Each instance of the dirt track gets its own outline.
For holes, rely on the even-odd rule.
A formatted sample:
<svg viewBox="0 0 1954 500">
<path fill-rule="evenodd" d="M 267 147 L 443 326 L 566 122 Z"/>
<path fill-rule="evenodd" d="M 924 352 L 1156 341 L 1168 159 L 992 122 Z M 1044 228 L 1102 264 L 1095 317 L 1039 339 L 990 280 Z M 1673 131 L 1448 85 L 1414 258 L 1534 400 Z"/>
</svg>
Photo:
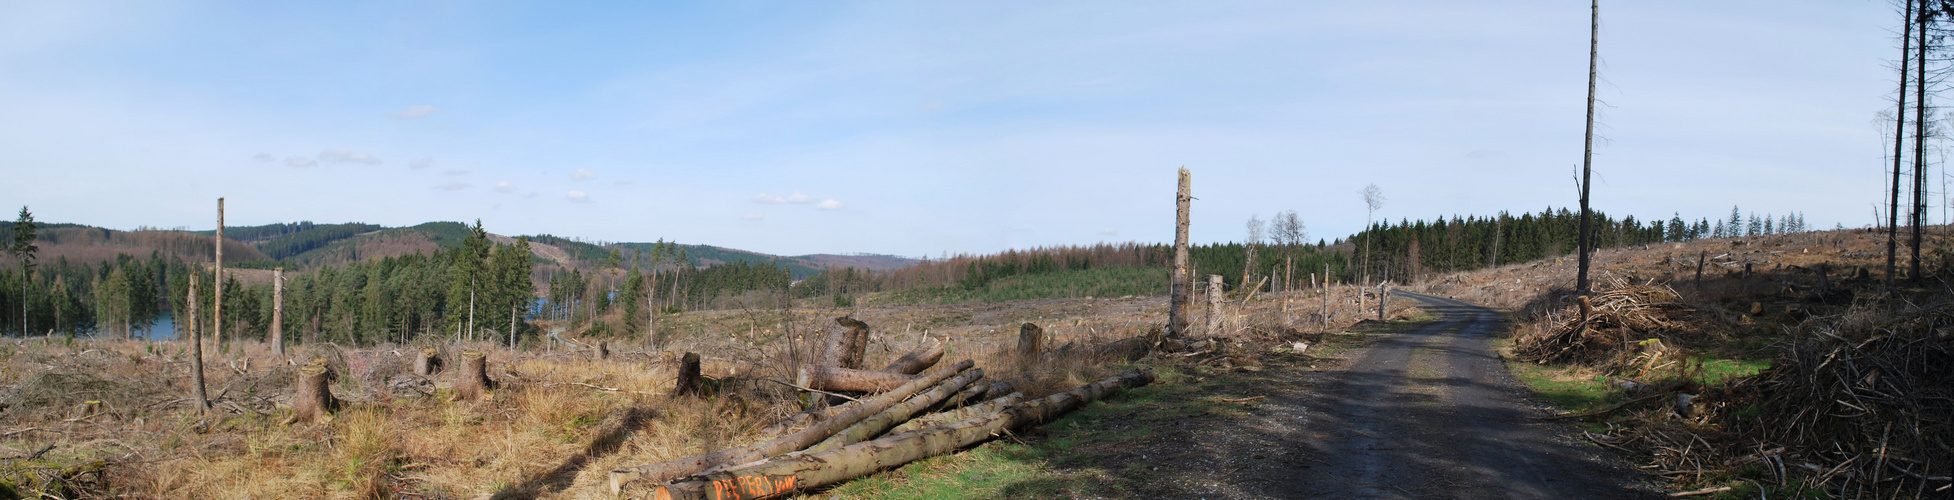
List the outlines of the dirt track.
<svg viewBox="0 0 1954 500">
<path fill-rule="evenodd" d="M 1492 347 L 1492 336 L 1502 321 L 1498 312 L 1452 300 L 1397 292 L 1419 302 L 1438 319 L 1370 334 L 1367 344 L 1315 365 L 1290 355 L 1274 359 L 1259 372 L 1210 382 L 1200 392 L 1264 395 L 1233 417 L 1196 417 L 1165 424 L 1161 432 L 1119 445 L 1126 470 L 1113 474 L 1114 496 L 1179 498 L 1660 498 L 1635 469 L 1604 450 L 1578 439 L 1579 429 L 1567 424 L 1532 419 L 1548 413 L 1526 399 L 1528 393 L 1509 376 Z"/>
</svg>

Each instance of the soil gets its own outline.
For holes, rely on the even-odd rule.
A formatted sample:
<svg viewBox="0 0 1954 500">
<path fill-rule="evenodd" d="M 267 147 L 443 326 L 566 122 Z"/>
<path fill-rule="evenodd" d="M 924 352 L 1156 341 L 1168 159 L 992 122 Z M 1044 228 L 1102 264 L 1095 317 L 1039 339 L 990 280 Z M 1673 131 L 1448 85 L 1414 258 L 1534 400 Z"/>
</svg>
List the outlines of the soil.
<svg viewBox="0 0 1954 500">
<path fill-rule="evenodd" d="M 1097 425 L 1154 427 L 1141 438 L 1097 443 L 1066 453 L 1093 456 L 1086 460 L 1056 459 L 1055 467 L 1093 475 L 1098 486 L 1069 492 L 1081 496 L 1190 498 L 1654 498 L 1662 496 L 1638 471 L 1615 455 L 1580 438 L 1581 429 L 1566 423 L 1534 419 L 1555 410 L 1527 399 L 1528 392 L 1508 375 L 1492 344 L 1503 318 L 1498 312 L 1453 300 L 1405 293 L 1438 319 L 1422 323 L 1394 324 L 1363 335 L 1363 340 L 1334 356 L 1270 355 L 1256 371 L 1235 370 L 1195 379 L 1199 392 L 1266 398 L 1180 412 L 1186 418 L 1148 423 L 1144 413 L 1111 416 Z M 1045 439 L 1036 430 L 1026 439 Z"/>
</svg>

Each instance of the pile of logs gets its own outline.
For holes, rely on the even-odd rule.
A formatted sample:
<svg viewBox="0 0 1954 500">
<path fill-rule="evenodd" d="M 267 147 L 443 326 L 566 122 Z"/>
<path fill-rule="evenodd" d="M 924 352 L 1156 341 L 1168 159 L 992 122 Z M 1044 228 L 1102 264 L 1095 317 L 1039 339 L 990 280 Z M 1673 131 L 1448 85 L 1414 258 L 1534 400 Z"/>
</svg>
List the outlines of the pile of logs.
<svg viewBox="0 0 1954 500">
<path fill-rule="evenodd" d="M 612 490 L 627 498 L 701 498 L 734 499 L 773 498 L 844 481 L 924 458 L 962 450 L 1004 433 L 1050 421 L 1095 400 L 1153 382 L 1152 371 L 1134 371 L 1029 402 L 1006 382 L 984 380 L 985 372 L 968 360 L 937 367 L 945 352 L 940 344 L 926 343 L 879 370 L 862 368 L 863 352 L 869 340 L 868 324 L 843 316 L 814 361 L 800 370 L 796 386 L 851 402 L 803 412 L 771 430 L 785 434 L 773 439 L 666 462 L 612 470 Z"/>
</svg>

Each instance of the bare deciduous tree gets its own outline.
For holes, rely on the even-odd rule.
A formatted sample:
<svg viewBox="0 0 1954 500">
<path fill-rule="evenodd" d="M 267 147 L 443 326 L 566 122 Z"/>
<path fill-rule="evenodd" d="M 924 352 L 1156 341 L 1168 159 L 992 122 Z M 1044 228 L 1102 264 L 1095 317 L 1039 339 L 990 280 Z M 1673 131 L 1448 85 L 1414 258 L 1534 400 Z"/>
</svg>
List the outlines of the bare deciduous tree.
<svg viewBox="0 0 1954 500">
<path fill-rule="evenodd" d="M 1380 188 L 1375 184 L 1369 184 L 1359 192 L 1367 207 L 1367 218 L 1365 230 L 1365 248 L 1363 278 L 1366 287 L 1370 282 L 1368 274 L 1370 268 L 1370 250 L 1371 242 L 1370 229 L 1375 211 L 1381 208 L 1386 200 Z"/>
<path fill-rule="evenodd" d="M 1278 213 L 1270 220 L 1270 231 L 1271 239 L 1278 245 L 1291 247 L 1299 245 L 1307 240 L 1308 234 L 1305 225 L 1294 209 Z"/>
</svg>

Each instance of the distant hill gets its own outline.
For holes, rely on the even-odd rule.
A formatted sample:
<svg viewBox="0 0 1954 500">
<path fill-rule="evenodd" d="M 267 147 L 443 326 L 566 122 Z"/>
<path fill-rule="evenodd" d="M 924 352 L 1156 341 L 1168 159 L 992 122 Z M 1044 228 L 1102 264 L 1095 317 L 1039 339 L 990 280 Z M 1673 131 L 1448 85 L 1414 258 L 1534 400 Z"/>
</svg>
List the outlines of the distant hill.
<svg viewBox="0 0 1954 500">
<path fill-rule="evenodd" d="M 467 223 L 444 221 L 392 228 L 358 222 L 326 224 L 303 221 L 252 226 L 225 227 L 227 263 L 235 266 L 265 268 L 280 266 L 296 270 L 432 251 L 457 246 L 470 234 Z M 44 223 L 41 228 L 41 259 L 48 260 L 63 256 L 74 262 L 93 263 L 110 260 L 121 254 L 146 257 L 152 252 L 203 262 L 213 260 L 208 241 L 215 231 L 146 230 L 122 231 L 76 224 Z M 788 269 L 795 279 L 804 279 L 832 266 L 886 271 L 914 265 L 919 260 L 889 255 L 865 254 L 822 254 L 783 256 L 702 244 L 680 244 L 692 266 L 707 267 L 738 262 L 779 265 Z M 639 252 L 649 252 L 655 243 L 635 242 L 600 244 L 545 234 L 529 236 L 533 257 L 539 262 L 567 268 L 591 269 L 601 267 L 614 249 L 620 252 L 620 267 L 629 267 L 629 259 Z M 491 239 L 500 244 L 514 243 L 513 237 L 491 234 Z M 0 231 L 11 224 L 0 220 Z"/>
</svg>

